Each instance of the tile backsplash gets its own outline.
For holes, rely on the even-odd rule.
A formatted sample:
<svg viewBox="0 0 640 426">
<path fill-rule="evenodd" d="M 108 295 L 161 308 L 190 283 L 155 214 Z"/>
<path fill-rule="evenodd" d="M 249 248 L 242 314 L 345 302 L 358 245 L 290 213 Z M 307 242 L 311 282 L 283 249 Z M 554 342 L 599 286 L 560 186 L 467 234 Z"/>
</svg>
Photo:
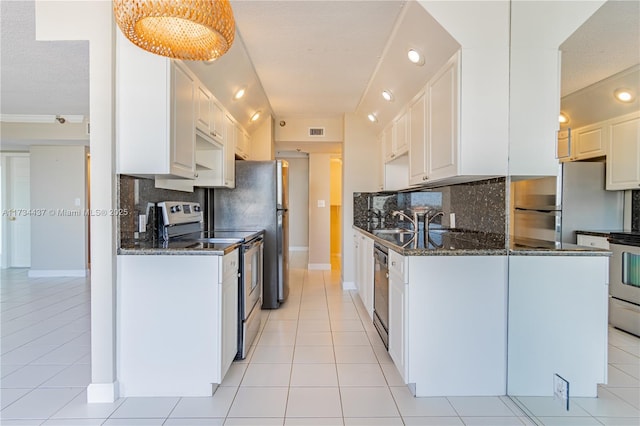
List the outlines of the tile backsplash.
<svg viewBox="0 0 640 426">
<path fill-rule="evenodd" d="M 119 217 L 120 241 L 138 239 L 152 242 L 157 236 L 155 203 L 162 201 L 181 201 L 198 202 L 204 206 L 205 190 L 197 187 L 193 192 L 186 192 L 155 188 L 155 182 L 151 179 L 138 178 L 126 175 L 119 175 L 119 208 L 128 210 L 129 214 Z M 149 214 L 147 221 L 146 231 L 138 234 L 139 215 Z"/>
</svg>

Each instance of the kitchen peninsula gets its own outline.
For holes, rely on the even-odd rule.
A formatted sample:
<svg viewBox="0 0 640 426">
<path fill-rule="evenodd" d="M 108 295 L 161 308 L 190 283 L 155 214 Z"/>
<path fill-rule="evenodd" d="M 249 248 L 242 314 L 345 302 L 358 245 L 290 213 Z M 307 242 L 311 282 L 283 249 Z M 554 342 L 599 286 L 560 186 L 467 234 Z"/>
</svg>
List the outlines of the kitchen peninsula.
<svg viewBox="0 0 640 426">
<path fill-rule="evenodd" d="M 358 193 L 354 195 L 354 240 L 358 250 L 356 270 L 361 271 L 355 284 L 367 310 L 373 319 L 374 272 L 369 270 L 373 266 L 373 245 L 381 245 L 389 251 L 389 352 L 401 375 L 416 396 L 461 395 L 505 395 L 549 396 L 553 394 L 553 376 L 558 374 L 570 381 L 572 396 L 597 396 L 597 383 L 606 383 L 607 353 L 607 308 L 609 251 L 569 244 L 507 238 L 504 196 L 507 190 L 504 179 L 492 179 L 486 181 L 411 192 Z M 413 234 L 414 226 L 406 221 L 398 221 L 393 211 L 403 210 L 410 218 L 413 211 L 443 212 L 432 224 L 426 237 L 422 224 Z M 470 202 L 466 196 L 471 193 L 485 202 Z M 450 226 L 451 213 L 455 213 L 456 228 Z M 403 230 L 407 232 L 386 233 L 380 229 Z"/>
</svg>

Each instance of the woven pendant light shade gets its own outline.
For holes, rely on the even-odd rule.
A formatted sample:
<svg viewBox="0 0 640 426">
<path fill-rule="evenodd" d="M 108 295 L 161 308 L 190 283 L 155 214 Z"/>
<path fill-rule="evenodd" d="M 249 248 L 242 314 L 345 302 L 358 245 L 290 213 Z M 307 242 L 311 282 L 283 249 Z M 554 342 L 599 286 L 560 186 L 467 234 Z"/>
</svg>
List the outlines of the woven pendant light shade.
<svg viewBox="0 0 640 426">
<path fill-rule="evenodd" d="M 229 0 L 113 0 L 114 17 L 123 34 L 136 45 L 152 53 L 176 59 L 199 61 L 206 61 L 218 58 L 227 52 L 233 42 L 235 34 L 235 24 Z"/>
</svg>

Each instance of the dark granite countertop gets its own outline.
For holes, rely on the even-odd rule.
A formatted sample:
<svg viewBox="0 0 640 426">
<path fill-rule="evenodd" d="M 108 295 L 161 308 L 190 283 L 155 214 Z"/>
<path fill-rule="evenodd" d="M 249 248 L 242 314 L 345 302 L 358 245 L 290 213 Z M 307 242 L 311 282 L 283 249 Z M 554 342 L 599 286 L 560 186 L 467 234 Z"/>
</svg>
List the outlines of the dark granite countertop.
<svg viewBox="0 0 640 426">
<path fill-rule="evenodd" d="M 527 239 L 512 239 L 507 251 L 504 235 L 454 229 L 435 229 L 429 233 L 428 244 L 424 245 L 424 238 L 421 231 L 417 234 L 410 233 L 392 234 L 376 233 L 375 229 L 365 229 L 355 226 L 353 228 L 364 232 L 375 241 L 405 256 L 480 256 L 503 255 L 532 256 L 611 256 L 611 251 L 581 246 L 574 244 Z"/>
<path fill-rule="evenodd" d="M 120 255 L 214 255 L 221 256 L 231 252 L 240 246 L 241 241 L 236 240 L 232 241 L 212 243 L 192 241 L 185 241 L 167 242 L 159 241 L 151 242 L 130 240 L 121 242 L 121 246 L 117 253 Z"/>
<path fill-rule="evenodd" d="M 512 237 L 509 250 L 509 255 L 526 256 L 611 256 L 611 251 L 589 247 L 581 246 L 574 244 L 558 242 Z"/>
<path fill-rule="evenodd" d="M 578 234 L 594 236 L 603 237 L 609 237 L 611 233 L 618 232 L 626 232 L 621 229 L 612 229 L 610 230 L 576 230 L 575 233 Z"/>
</svg>

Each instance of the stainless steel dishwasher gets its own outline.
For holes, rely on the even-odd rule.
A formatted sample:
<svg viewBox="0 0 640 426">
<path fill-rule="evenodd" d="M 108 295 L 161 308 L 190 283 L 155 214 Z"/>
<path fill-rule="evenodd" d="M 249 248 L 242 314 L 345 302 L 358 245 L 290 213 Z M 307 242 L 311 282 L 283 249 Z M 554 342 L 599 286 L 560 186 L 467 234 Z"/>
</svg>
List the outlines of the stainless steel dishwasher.
<svg viewBox="0 0 640 426">
<path fill-rule="evenodd" d="M 385 247 L 376 243 L 374 246 L 374 309 L 373 322 L 381 337 L 385 346 L 388 350 L 388 330 L 389 308 L 389 282 L 388 259 L 388 249 Z"/>
</svg>

